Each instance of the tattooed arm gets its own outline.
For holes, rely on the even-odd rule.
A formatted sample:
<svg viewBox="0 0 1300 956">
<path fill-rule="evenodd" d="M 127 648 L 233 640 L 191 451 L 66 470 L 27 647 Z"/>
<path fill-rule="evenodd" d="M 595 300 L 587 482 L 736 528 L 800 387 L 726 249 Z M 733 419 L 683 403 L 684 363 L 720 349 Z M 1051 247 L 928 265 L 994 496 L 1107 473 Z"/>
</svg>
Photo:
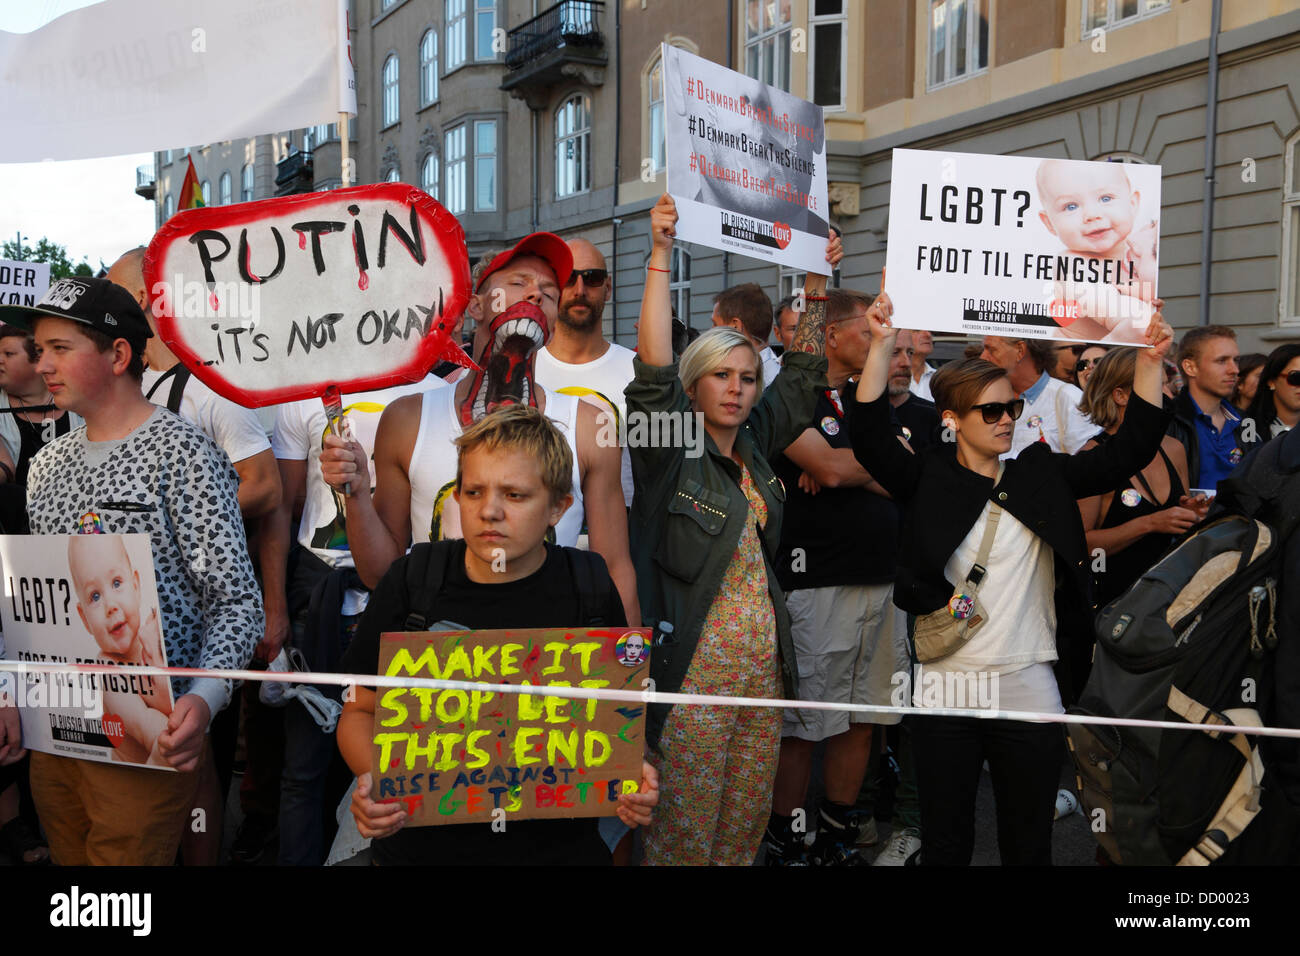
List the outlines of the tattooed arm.
<svg viewBox="0 0 1300 956">
<path fill-rule="evenodd" d="M 789 351 L 823 355 L 825 348 L 825 321 L 826 303 L 824 298 L 827 282 L 827 275 L 808 274 L 804 290 L 806 301 L 804 311 L 800 313 Z M 826 259 L 833 271 L 843 257 L 842 240 L 837 230 L 832 229 L 831 237 L 827 245 Z"/>
</svg>

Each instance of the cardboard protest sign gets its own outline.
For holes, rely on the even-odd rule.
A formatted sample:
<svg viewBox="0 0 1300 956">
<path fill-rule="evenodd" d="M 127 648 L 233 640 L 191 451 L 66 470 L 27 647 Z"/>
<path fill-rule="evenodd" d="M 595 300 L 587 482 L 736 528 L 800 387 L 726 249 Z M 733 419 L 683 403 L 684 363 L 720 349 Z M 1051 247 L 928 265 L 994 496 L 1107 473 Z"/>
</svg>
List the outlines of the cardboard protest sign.
<svg viewBox="0 0 1300 956">
<path fill-rule="evenodd" d="M 829 229 L 823 108 L 665 43 L 662 47 L 665 111 L 667 188 L 678 208 L 677 238 L 820 274 L 826 271 L 825 251 Z"/>
<path fill-rule="evenodd" d="M 638 791 L 644 747 L 644 705 L 530 694 L 417 688 L 379 688 L 376 699 L 372 769 L 376 801 L 402 801 L 411 817 L 406 826 L 490 821 L 499 807 L 509 819 L 614 816 L 618 794 Z M 649 630 L 633 628 L 577 628 L 383 634 L 381 641 L 380 674 L 450 680 L 638 690 L 649 673 Z"/>
<path fill-rule="evenodd" d="M 470 294 L 468 258 L 462 230 L 456 219 L 426 193 L 404 184 L 382 184 L 226 206 L 192 209 L 177 214 L 157 232 L 144 258 L 144 274 L 162 339 L 200 380 L 223 396 L 250 408 L 320 396 L 333 384 L 348 394 L 420 380 L 444 358 L 473 366 L 451 334 Z"/>
<path fill-rule="evenodd" d="M 19 704 L 24 744 L 30 750 L 102 762 L 114 761 L 171 771 L 155 748 L 158 735 L 164 730 L 174 702 L 168 678 L 131 675 L 131 666 L 167 666 L 149 537 L 145 534 L 116 535 L 84 534 L 80 535 L 0 535 L 0 575 L 6 595 L 0 606 L 6 660 L 82 664 L 120 664 L 121 675 L 0 672 L 0 690 Z"/>
<path fill-rule="evenodd" d="M 19 305 L 34 306 L 43 296 L 50 284 L 50 264 L 0 259 L 0 305 Z"/>
<path fill-rule="evenodd" d="M 895 149 L 893 153 L 887 257 L 887 287 L 899 327 L 971 334 L 1141 344 L 1154 307 L 1158 258 L 1161 169 L 1157 166 Z"/>
</svg>

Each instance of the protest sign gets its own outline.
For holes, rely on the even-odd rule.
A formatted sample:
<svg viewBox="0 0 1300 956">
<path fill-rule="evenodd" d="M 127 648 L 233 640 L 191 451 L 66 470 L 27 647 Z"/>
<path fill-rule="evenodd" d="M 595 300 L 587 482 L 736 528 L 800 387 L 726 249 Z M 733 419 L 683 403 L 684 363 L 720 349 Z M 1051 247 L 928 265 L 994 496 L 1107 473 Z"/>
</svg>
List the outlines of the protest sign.
<svg viewBox="0 0 1300 956">
<path fill-rule="evenodd" d="M 120 675 L 0 672 L 0 695 L 15 700 L 20 710 L 24 746 L 35 751 L 102 762 L 113 761 L 171 771 L 155 748 L 158 735 L 165 729 L 174 702 L 168 678 L 131 675 L 131 666 L 167 666 L 149 536 L 144 534 L 112 535 L 90 533 L 77 535 L 0 535 L 0 576 L 6 592 L 0 606 L 6 660 L 50 663 L 122 665 Z"/>
<path fill-rule="evenodd" d="M 34 306 L 48 289 L 50 282 L 50 264 L 0 259 L 0 305 L 17 305 Z"/>
<path fill-rule="evenodd" d="M 666 154 L 667 190 L 673 197 L 678 211 L 677 238 L 824 275 L 829 222 L 823 108 L 665 43 L 662 52 L 666 115 Z"/>
<path fill-rule="evenodd" d="M 542 695 L 420 688 L 387 688 L 376 693 L 372 771 L 376 801 L 401 801 L 411 816 L 406 826 L 472 822 L 505 819 L 613 816 L 618 794 L 638 791 L 644 747 L 644 705 Z M 490 683 L 641 690 L 649 669 L 649 629 L 577 628 L 383 634 L 379 665 L 380 674 Z"/>
<path fill-rule="evenodd" d="M 473 365 L 451 334 L 470 297 L 467 251 L 458 221 L 426 193 L 404 184 L 382 184 L 222 207 L 190 209 L 173 216 L 154 236 L 144 259 L 144 275 L 162 339 L 195 376 L 223 396 L 250 408 L 320 396 L 332 385 L 350 394 L 420 380 L 442 359 Z"/>
<path fill-rule="evenodd" d="M 887 257 L 887 286 L 898 327 L 986 335 L 1141 345 L 1155 306 L 1159 232 L 1161 170 L 1159 166 L 895 149 L 893 153 Z"/>
</svg>

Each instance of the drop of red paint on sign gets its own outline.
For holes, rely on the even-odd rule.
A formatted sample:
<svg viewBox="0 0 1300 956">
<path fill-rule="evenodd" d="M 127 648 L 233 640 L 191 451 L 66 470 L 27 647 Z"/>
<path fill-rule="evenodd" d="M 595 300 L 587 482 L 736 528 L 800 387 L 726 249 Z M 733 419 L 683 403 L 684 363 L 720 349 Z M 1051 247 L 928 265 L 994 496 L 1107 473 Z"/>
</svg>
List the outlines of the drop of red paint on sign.
<svg viewBox="0 0 1300 956">
<path fill-rule="evenodd" d="M 362 270 L 359 274 L 358 286 L 360 290 L 365 291 L 368 289 L 369 282 L 367 273 Z"/>
</svg>

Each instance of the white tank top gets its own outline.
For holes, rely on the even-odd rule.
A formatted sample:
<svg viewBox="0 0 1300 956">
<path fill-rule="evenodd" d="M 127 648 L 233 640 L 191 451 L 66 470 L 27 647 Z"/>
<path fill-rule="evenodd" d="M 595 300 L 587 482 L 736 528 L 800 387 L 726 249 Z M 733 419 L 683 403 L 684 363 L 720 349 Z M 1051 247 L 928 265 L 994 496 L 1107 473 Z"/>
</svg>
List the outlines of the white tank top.
<svg viewBox="0 0 1300 956">
<path fill-rule="evenodd" d="M 457 453 L 453 442 L 463 431 L 455 406 L 455 388 L 437 388 L 423 394 L 417 438 L 408 467 L 411 492 L 410 505 L 412 544 L 423 541 L 462 538 L 462 533 L 457 503 L 452 495 L 456 475 Z M 558 545 L 576 547 L 585 517 L 576 444 L 577 415 L 580 399 L 575 396 L 546 392 L 546 414 L 568 441 L 573 458 L 572 491 L 575 500 L 555 528 L 555 540 Z"/>
</svg>

